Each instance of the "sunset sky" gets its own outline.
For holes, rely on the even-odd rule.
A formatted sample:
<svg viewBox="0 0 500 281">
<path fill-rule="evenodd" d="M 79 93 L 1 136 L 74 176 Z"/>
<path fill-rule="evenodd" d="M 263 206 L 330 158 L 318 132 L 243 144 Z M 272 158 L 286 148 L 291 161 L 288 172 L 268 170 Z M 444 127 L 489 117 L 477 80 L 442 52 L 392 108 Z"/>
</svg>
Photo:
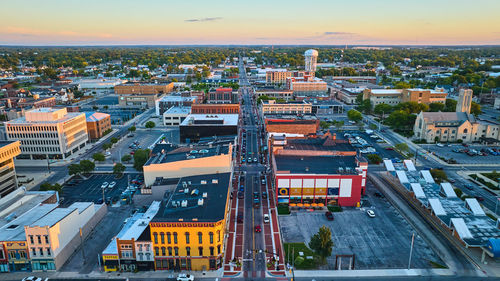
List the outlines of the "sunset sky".
<svg viewBox="0 0 500 281">
<path fill-rule="evenodd" d="M 42 0 L 1 0 L 2 17 L 0 27 L 0 45 L 111 45 L 134 44 L 142 45 L 157 44 L 167 45 L 174 44 L 296 44 L 300 45 L 311 44 L 339 45 L 352 44 L 360 45 L 393 44 L 425 45 L 500 44 L 500 0 L 420 0 L 416 1 L 386 0 L 304 0 L 300 1 L 288 0 L 175 0 Z"/>
</svg>

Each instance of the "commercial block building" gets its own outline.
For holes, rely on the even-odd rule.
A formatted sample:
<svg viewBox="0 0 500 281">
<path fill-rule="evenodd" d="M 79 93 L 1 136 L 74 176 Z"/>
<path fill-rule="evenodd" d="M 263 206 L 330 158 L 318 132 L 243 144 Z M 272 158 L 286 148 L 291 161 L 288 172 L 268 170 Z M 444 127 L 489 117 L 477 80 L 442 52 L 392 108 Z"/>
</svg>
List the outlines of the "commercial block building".
<svg viewBox="0 0 500 281">
<path fill-rule="evenodd" d="M 21 144 L 21 154 L 17 158 L 30 159 L 64 159 L 83 148 L 88 140 L 86 120 L 85 114 L 80 112 L 68 113 L 65 108 L 60 109 L 50 108 L 41 108 L 31 110 L 26 112 L 24 117 L 5 122 L 6 127 L 7 139 L 12 141 L 19 140 Z"/>
<path fill-rule="evenodd" d="M 260 110 L 263 115 L 274 115 L 291 114 L 302 115 L 311 114 L 312 110 L 312 104 L 304 101 L 300 102 L 276 102 L 276 100 L 269 100 L 263 101 L 260 105 Z"/>
<path fill-rule="evenodd" d="M 179 107 L 190 107 L 197 102 L 197 97 L 195 96 L 191 96 L 171 95 L 167 95 L 169 96 L 164 96 L 156 100 L 155 103 L 156 115 L 161 116 L 169 109 L 174 106 Z"/>
<path fill-rule="evenodd" d="M 265 127 L 267 132 L 270 133 L 298 134 L 304 136 L 311 135 L 315 135 L 319 128 L 320 121 L 316 118 L 297 118 L 275 117 L 270 118 L 265 118 Z"/>
<path fill-rule="evenodd" d="M 179 126 L 191 112 L 191 108 L 189 107 L 181 107 L 173 106 L 163 113 L 163 124 L 166 126 Z"/>
<path fill-rule="evenodd" d="M 310 75 L 306 75 L 302 77 L 293 77 L 287 78 L 287 89 L 292 90 L 295 97 L 296 96 L 303 96 L 307 97 L 327 95 L 327 83 L 320 79 Z"/>
<path fill-rule="evenodd" d="M 440 103 L 445 104 L 447 93 L 443 90 L 421 89 L 365 89 L 363 92 L 363 100 L 370 99 L 372 106 L 383 103 L 388 104 L 393 106 L 400 103 L 409 102 L 414 102 L 421 103 L 429 105 L 431 103 Z"/>
<path fill-rule="evenodd" d="M 217 103 L 233 104 L 238 103 L 238 96 L 237 91 L 233 91 L 233 89 L 231 88 L 224 88 L 220 87 L 222 88 L 216 88 L 214 91 L 213 89 L 208 92 L 206 102 L 210 104 Z"/>
<path fill-rule="evenodd" d="M 360 205 L 361 195 L 365 193 L 368 162 L 361 156 L 357 155 L 353 147 L 346 140 L 338 140 L 335 135 L 327 134 L 321 138 L 300 138 L 292 139 L 275 136 L 270 139 L 271 155 L 273 178 L 278 203 L 287 204 L 292 207 L 296 206 L 303 207 L 333 205 L 356 207 Z"/>
<path fill-rule="evenodd" d="M 94 140 L 99 139 L 104 136 L 104 133 L 111 129 L 111 117 L 109 114 L 97 112 L 85 112 L 87 128 L 89 137 L 89 139 Z"/>
<path fill-rule="evenodd" d="M 286 80 L 288 77 L 292 77 L 292 75 L 293 75 L 291 71 L 281 70 L 277 70 L 273 71 L 267 71 L 266 74 L 266 84 L 286 84 Z"/>
<path fill-rule="evenodd" d="M 287 101 L 293 99 L 293 90 L 269 89 L 264 88 L 260 88 L 255 90 L 255 95 L 257 98 L 261 96 L 265 96 L 278 99 L 282 99 Z"/>
<path fill-rule="evenodd" d="M 15 167 L 14 162 L 14 158 L 21 153 L 19 141 L 0 141 L 0 199 L 17 189 L 17 181 Z"/>
<path fill-rule="evenodd" d="M 180 129 L 180 138 L 181 142 L 189 142 L 198 141 L 203 138 L 217 136 L 224 136 L 237 135 L 239 114 L 219 114 L 215 115 L 207 114 L 209 115 L 201 114 L 189 114 L 179 127 Z"/>
<path fill-rule="evenodd" d="M 240 110 L 240 105 L 238 104 L 193 104 L 191 107 L 191 113 L 194 114 L 239 114 Z"/>
<path fill-rule="evenodd" d="M 160 95 L 169 93 L 173 91 L 174 86 L 173 82 L 165 84 L 143 83 L 136 83 L 132 82 L 119 85 L 114 85 L 114 92 L 120 96 L 125 95 L 149 95 L 158 94 Z"/>
<path fill-rule="evenodd" d="M 233 147 L 235 140 L 231 140 L 215 141 L 211 144 L 199 144 L 191 146 L 177 146 L 170 144 L 157 144 L 150 159 L 146 163 L 143 168 L 145 187 L 151 187 L 157 179 L 167 178 L 165 179 L 184 177 L 194 175 L 210 174 L 219 172 L 224 173 L 232 171 L 232 161 Z"/>
<path fill-rule="evenodd" d="M 180 179 L 175 189 L 170 193 L 169 200 L 165 200 L 162 204 L 159 211 L 150 223 L 151 240 L 154 248 L 155 270 L 215 270 L 222 267 L 225 248 L 225 242 L 226 225 L 230 208 L 229 201 L 231 182 L 231 173 L 227 172 L 184 177 Z"/>
</svg>

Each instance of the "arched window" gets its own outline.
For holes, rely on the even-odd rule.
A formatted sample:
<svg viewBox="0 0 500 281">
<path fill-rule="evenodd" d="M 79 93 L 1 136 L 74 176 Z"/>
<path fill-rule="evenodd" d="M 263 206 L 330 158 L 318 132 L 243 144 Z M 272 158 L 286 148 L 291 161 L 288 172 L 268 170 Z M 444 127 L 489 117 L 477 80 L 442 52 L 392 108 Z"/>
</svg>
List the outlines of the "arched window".
<svg viewBox="0 0 500 281">
<path fill-rule="evenodd" d="M 171 244 L 171 233 L 169 232 L 167 232 L 167 243 L 170 244 Z"/>
<path fill-rule="evenodd" d="M 217 254 L 219 255 L 221 252 L 221 245 L 217 245 Z"/>
<path fill-rule="evenodd" d="M 218 240 L 219 243 L 221 240 L 221 234 L 220 236 L 221 232 L 219 229 L 217 232 Z"/>
<path fill-rule="evenodd" d="M 203 256 L 203 247 L 199 247 L 198 250 L 199 248 L 199 256 Z"/>
<path fill-rule="evenodd" d="M 468 129 L 464 129 L 463 132 L 465 135 L 468 131 Z"/>
<path fill-rule="evenodd" d="M 203 239 L 202 235 L 203 236 L 202 232 L 198 232 L 198 236 L 199 244 L 202 244 L 202 237 Z"/>
<path fill-rule="evenodd" d="M 163 256 L 165 256 L 166 255 L 165 248 L 166 247 L 161 247 L 162 255 Z"/>
<path fill-rule="evenodd" d="M 213 240 L 214 236 L 213 232 L 209 232 L 209 238 L 210 244 L 213 244 L 215 242 Z"/>
<path fill-rule="evenodd" d="M 158 247 L 154 247 L 156 257 L 157 256 L 159 256 L 159 248 Z"/>
<path fill-rule="evenodd" d="M 210 256 L 214 256 L 214 247 L 210 247 Z"/>
<path fill-rule="evenodd" d="M 179 254 L 179 248 L 178 247 L 174 247 L 174 252 L 175 256 L 178 256 Z"/>
<path fill-rule="evenodd" d="M 168 252 L 169 256 L 172 256 L 172 247 L 168 247 Z"/>
<path fill-rule="evenodd" d="M 177 232 L 174 232 L 173 235 L 174 240 L 174 244 L 177 244 L 178 243 L 177 236 Z"/>
<path fill-rule="evenodd" d="M 165 244 L 165 236 L 163 232 L 160 233 L 160 238 L 161 244 Z"/>
<path fill-rule="evenodd" d="M 189 244 L 190 243 L 190 239 L 189 234 L 190 236 L 189 232 L 186 232 L 185 235 L 186 244 Z"/>
<path fill-rule="evenodd" d="M 191 251 L 190 247 L 186 247 L 186 255 L 189 256 L 191 255 L 190 249 Z"/>
<path fill-rule="evenodd" d="M 154 243 L 157 244 L 158 242 L 158 233 L 154 232 L 153 235 L 154 239 Z"/>
</svg>

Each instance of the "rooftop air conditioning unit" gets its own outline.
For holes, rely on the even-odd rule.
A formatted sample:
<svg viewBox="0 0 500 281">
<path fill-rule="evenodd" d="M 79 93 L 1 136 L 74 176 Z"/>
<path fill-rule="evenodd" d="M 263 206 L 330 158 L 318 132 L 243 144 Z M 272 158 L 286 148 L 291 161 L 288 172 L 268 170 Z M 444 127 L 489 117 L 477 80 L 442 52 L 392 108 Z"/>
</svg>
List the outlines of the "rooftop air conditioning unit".
<svg viewBox="0 0 500 281">
<path fill-rule="evenodd" d="M 218 179 L 212 179 L 212 184 L 218 184 Z"/>
<path fill-rule="evenodd" d="M 188 205 L 188 201 L 187 200 L 183 200 L 181 203 L 181 207 L 187 207 Z"/>
<path fill-rule="evenodd" d="M 208 197 L 208 193 L 206 192 L 205 191 L 202 195 L 203 198 L 207 198 Z"/>
<path fill-rule="evenodd" d="M 201 198 L 197 200 L 199 201 L 197 202 L 198 206 L 202 206 L 204 203 L 204 199 Z"/>
<path fill-rule="evenodd" d="M 185 194 L 188 194 L 189 192 L 189 188 L 185 188 L 184 191 Z"/>
</svg>

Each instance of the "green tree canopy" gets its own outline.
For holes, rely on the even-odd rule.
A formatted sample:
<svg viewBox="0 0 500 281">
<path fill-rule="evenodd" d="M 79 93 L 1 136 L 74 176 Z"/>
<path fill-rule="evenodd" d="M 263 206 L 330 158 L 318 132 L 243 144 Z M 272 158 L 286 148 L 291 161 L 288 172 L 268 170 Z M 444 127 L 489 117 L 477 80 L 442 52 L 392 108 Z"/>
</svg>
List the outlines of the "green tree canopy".
<svg viewBox="0 0 500 281">
<path fill-rule="evenodd" d="M 471 104 L 471 108 L 470 113 L 475 115 L 476 116 L 482 113 L 481 106 L 481 105 L 475 102 L 472 102 Z"/>
<path fill-rule="evenodd" d="M 310 242 L 309 243 L 309 247 L 317 254 L 321 257 L 323 261 L 329 256 L 331 255 L 333 246 L 332 236 L 331 232 L 329 228 L 323 225 L 316 234 L 313 235 Z"/>
<path fill-rule="evenodd" d="M 441 103 L 430 103 L 429 106 L 429 111 L 431 112 L 435 112 L 444 111 L 445 107 L 445 104 Z"/>
<path fill-rule="evenodd" d="M 404 153 L 408 153 L 409 151 L 409 146 L 405 143 L 399 143 L 395 145 L 395 148 L 399 151 L 400 151 Z"/>
<path fill-rule="evenodd" d="M 93 154 L 92 158 L 96 161 L 101 161 L 99 162 L 105 161 L 105 157 L 104 154 L 100 153 L 97 153 Z"/>
<path fill-rule="evenodd" d="M 379 155 L 375 154 L 368 154 L 367 156 L 367 160 L 368 159 L 370 163 L 375 164 L 380 164 L 378 163 L 382 162 L 382 158 Z"/>
<path fill-rule="evenodd" d="M 357 122 L 361 121 L 363 117 L 362 116 L 361 112 L 360 112 L 356 110 L 352 109 L 348 111 L 347 114 L 348 119 L 352 121 Z"/>
<path fill-rule="evenodd" d="M 392 111 L 393 107 L 391 105 L 383 103 L 379 103 L 381 104 L 377 104 L 374 108 L 374 113 L 380 115 L 387 114 L 387 115 Z"/>
<path fill-rule="evenodd" d="M 454 112 L 456 111 L 457 101 L 452 99 L 446 99 L 445 103 L 445 107 L 444 111 L 447 112 Z"/>
<path fill-rule="evenodd" d="M 145 127 L 151 130 L 153 128 L 156 126 L 155 122 L 151 121 L 147 121 L 149 122 L 146 122 Z"/>
<path fill-rule="evenodd" d="M 93 171 L 94 171 L 95 167 L 95 163 L 89 160 L 81 160 L 79 164 L 80 168 L 83 173 L 89 173 Z"/>
<path fill-rule="evenodd" d="M 137 131 L 136 130 L 136 127 L 134 126 L 132 126 L 128 128 L 128 131 L 133 132 Z"/>
<path fill-rule="evenodd" d="M 123 164 L 120 163 L 116 163 L 113 167 L 113 173 L 117 175 L 122 175 L 126 168 Z"/>
<path fill-rule="evenodd" d="M 76 164 L 70 164 L 68 167 L 68 174 L 71 175 L 77 175 L 81 173 L 82 173 L 82 171 L 80 165 Z"/>
<path fill-rule="evenodd" d="M 144 165 L 147 161 L 149 158 L 150 149 L 139 149 L 135 151 L 133 158 L 134 158 L 134 162 L 133 166 L 136 170 L 141 171 L 142 171 Z"/>
<path fill-rule="evenodd" d="M 128 154 L 124 155 L 123 155 L 121 159 L 122 162 L 130 162 L 128 161 L 132 160 L 132 156 Z"/>
</svg>

